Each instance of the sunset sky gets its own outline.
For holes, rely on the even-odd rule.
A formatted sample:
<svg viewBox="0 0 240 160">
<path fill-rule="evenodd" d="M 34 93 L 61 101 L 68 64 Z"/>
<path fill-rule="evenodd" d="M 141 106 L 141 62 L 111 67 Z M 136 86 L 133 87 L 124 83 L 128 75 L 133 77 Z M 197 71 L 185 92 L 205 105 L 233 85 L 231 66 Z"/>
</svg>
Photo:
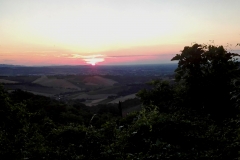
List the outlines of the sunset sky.
<svg viewBox="0 0 240 160">
<path fill-rule="evenodd" d="M 104 65 L 169 63 L 171 58 L 182 50 L 184 46 L 190 45 L 195 42 L 199 43 L 212 44 L 214 39 L 214 45 L 219 45 L 228 46 L 227 49 L 239 53 L 240 48 L 235 45 L 240 42 L 240 0 L 164 0 L 60 0 L 0 0 L 0 64 L 31 65 L 80 65 L 91 64 Z"/>
</svg>

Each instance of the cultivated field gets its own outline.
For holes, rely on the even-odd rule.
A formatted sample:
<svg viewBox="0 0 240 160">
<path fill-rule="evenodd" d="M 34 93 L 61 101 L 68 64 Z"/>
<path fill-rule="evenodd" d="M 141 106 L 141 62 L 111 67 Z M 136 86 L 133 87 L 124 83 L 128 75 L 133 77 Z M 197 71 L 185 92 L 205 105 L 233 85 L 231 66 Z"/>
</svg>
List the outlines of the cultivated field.
<svg viewBox="0 0 240 160">
<path fill-rule="evenodd" d="M 0 83 L 7 84 L 12 84 L 19 83 L 17 81 L 13 81 L 4 79 L 0 79 Z"/>
<path fill-rule="evenodd" d="M 138 77 L 134 76 L 118 76 L 80 75 L 35 75 L 33 76 L 5 76 L 0 77 L 0 83 L 4 83 L 4 86 L 7 90 L 12 91 L 19 89 L 30 92 L 35 94 L 42 95 L 56 99 L 61 100 L 67 100 L 71 99 L 75 100 L 79 100 L 88 106 L 94 106 L 100 104 L 115 104 L 119 102 L 119 101 L 123 102 L 129 99 L 133 99 L 137 96 L 134 95 L 142 88 L 146 85 L 143 83 L 147 81 L 147 77 L 141 76 Z"/>
<path fill-rule="evenodd" d="M 117 98 L 112 101 L 108 102 L 111 103 L 119 103 L 120 100 L 122 102 L 125 101 L 129 99 L 133 99 L 136 98 L 136 94 L 131 94 L 129 95 Z"/>
<path fill-rule="evenodd" d="M 115 81 L 110 79 L 105 78 L 98 76 L 90 76 L 92 77 L 87 77 L 82 81 L 87 85 L 95 85 L 108 86 L 112 86 L 117 83 L 119 83 Z"/>
<path fill-rule="evenodd" d="M 53 78 L 48 78 L 48 77 L 44 75 L 45 76 L 42 76 L 34 81 L 33 82 L 33 83 L 38 84 L 44 86 L 56 88 L 63 88 L 70 89 L 81 90 L 80 88 L 73 84 L 67 81 L 68 80 Z"/>
</svg>

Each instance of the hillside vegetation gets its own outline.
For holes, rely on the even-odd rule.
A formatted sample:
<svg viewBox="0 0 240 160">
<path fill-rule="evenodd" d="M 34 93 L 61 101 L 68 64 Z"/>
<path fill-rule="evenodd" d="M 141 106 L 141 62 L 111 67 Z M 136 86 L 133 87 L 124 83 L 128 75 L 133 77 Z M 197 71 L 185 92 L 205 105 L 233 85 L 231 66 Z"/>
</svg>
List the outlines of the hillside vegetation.
<svg viewBox="0 0 240 160">
<path fill-rule="evenodd" d="M 178 66 L 175 72 L 175 83 L 161 80 L 154 80 L 149 83 L 152 89 L 142 89 L 137 94 L 142 103 L 142 108 L 140 111 L 132 112 L 122 118 L 122 111 L 138 105 L 138 99 L 117 104 L 103 104 L 96 106 L 88 107 L 76 100 L 69 101 L 65 103 L 19 90 L 9 93 L 0 87 L 0 157 L 6 157 L 5 159 L 89 159 L 115 159 L 119 160 L 132 159 L 180 159 L 184 160 L 189 159 L 193 160 L 197 159 L 236 160 L 240 158 L 240 116 L 239 112 L 240 88 L 240 71 L 239 67 L 238 54 L 229 53 L 221 46 L 204 45 L 195 44 L 184 48 L 182 52 L 171 59 L 178 62 Z"/>
</svg>

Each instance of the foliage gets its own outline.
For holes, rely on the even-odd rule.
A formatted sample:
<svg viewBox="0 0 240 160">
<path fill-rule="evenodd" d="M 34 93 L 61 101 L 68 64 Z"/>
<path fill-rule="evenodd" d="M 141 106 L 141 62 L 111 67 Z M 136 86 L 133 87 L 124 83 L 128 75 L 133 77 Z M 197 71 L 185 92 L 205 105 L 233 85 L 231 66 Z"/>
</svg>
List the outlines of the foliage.
<svg viewBox="0 0 240 160">
<path fill-rule="evenodd" d="M 143 89 L 137 94 L 144 106 L 142 110 L 138 112 L 133 112 L 124 117 L 120 117 L 116 105 L 100 105 L 89 108 L 77 101 L 72 101 L 65 103 L 54 100 L 43 96 L 39 96 L 19 90 L 9 93 L 0 86 L 0 157 L 8 159 L 89 159 L 181 159 L 215 159 L 219 160 L 232 159 L 239 159 L 240 139 L 240 134 L 239 93 L 240 89 L 239 76 L 239 65 L 236 57 L 239 55 L 229 53 L 221 46 L 206 46 L 196 44 L 190 47 L 185 47 L 181 54 L 176 55 L 172 60 L 178 60 L 179 62 L 176 71 L 176 82 L 171 82 L 159 80 L 150 81 L 151 89 Z M 133 101 L 123 102 L 123 106 L 128 107 L 139 103 L 137 99 Z"/>
<path fill-rule="evenodd" d="M 141 100 L 143 104 L 149 107 L 151 107 L 153 105 L 158 107 L 158 109 L 162 111 L 163 112 L 167 111 L 171 105 L 172 101 L 173 103 L 174 96 L 174 92 L 173 88 L 168 81 L 156 80 L 154 80 L 148 83 L 148 84 L 152 86 L 152 88 L 151 90 L 143 89 L 138 92 L 137 95 Z M 152 105 L 148 105 L 151 104 L 153 104 Z M 152 108 L 148 108 L 150 109 Z"/>
<path fill-rule="evenodd" d="M 221 117 L 230 115 L 234 113 L 236 108 L 233 107 L 230 93 L 233 89 L 233 80 L 237 78 L 240 74 L 238 58 L 238 54 L 227 52 L 222 46 L 204 45 L 195 44 L 189 48 L 189 46 L 185 47 L 181 54 L 177 54 L 172 60 L 178 60 L 178 68 L 175 70 L 176 74 L 176 81 L 181 82 L 185 89 L 187 94 L 186 96 L 188 99 L 188 107 L 193 107 L 196 109 L 203 109 L 207 112 L 214 116 Z"/>
</svg>

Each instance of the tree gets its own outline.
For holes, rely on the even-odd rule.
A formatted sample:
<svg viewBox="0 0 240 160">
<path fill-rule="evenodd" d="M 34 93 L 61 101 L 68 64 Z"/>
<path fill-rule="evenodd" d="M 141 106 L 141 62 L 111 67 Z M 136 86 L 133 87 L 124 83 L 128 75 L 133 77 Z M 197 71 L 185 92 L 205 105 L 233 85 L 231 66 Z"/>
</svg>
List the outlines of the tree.
<svg viewBox="0 0 240 160">
<path fill-rule="evenodd" d="M 152 89 L 149 90 L 145 89 L 140 90 L 137 94 L 137 95 L 141 100 L 146 109 L 147 106 L 150 110 L 152 109 L 151 106 L 157 106 L 157 108 L 163 112 L 168 111 L 171 106 L 171 105 L 173 102 L 174 89 L 172 85 L 167 81 L 158 80 L 154 80 L 148 83 L 148 84 L 152 86 Z"/>
<path fill-rule="evenodd" d="M 233 53 L 227 52 L 223 46 L 204 45 L 196 44 L 192 45 L 194 46 L 186 46 L 181 53 L 172 58 L 172 61 L 176 60 L 179 61 L 177 69 L 175 70 L 176 76 L 176 81 L 182 84 L 186 88 L 188 101 L 187 107 L 193 107 L 193 105 L 195 109 L 203 109 L 209 113 L 216 116 L 221 116 L 226 115 L 226 112 L 233 113 L 233 111 L 230 92 L 232 91 L 233 87 L 232 83 L 235 78 L 239 77 L 240 73 L 239 67 L 239 63 L 237 57 L 240 55 Z"/>
</svg>

